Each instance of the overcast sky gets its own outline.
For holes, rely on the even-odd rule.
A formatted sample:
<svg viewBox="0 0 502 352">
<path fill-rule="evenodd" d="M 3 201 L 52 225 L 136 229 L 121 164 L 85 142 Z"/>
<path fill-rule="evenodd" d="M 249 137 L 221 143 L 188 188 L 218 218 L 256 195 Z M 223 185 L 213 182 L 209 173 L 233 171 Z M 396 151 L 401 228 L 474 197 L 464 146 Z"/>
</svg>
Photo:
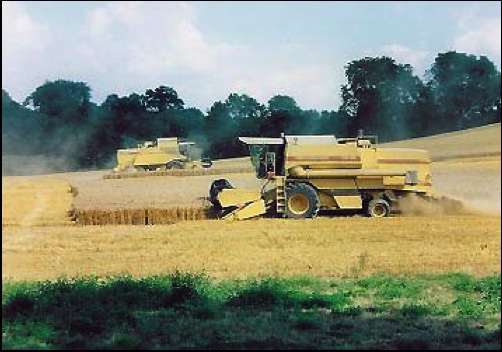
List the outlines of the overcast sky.
<svg viewBox="0 0 502 352">
<path fill-rule="evenodd" d="M 338 109 L 340 102 L 340 86 L 345 83 L 344 67 L 348 62 L 368 56 L 390 55 L 400 63 L 411 64 L 420 78 L 432 63 L 437 53 L 452 50 L 487 56 L 501 69 L 501 2 L 288 2 L 197 2 L 17 1 L 2 1 L 2 87 L 17 101 L 21 101 L 47 80 L 64 79 L 86 82 L 92 88 L 92 100 L 100 105 L 108 94 L 128 95 L 134 92 L 142 94 L 146 89 L 166 85 L 174 88 L 187 105 L 206 111 L 215 101 L 223 100 L 232 92 L 248 94 L 264 103 L 275 94 L 291 95 L 303 109 Z"/>
</svg>

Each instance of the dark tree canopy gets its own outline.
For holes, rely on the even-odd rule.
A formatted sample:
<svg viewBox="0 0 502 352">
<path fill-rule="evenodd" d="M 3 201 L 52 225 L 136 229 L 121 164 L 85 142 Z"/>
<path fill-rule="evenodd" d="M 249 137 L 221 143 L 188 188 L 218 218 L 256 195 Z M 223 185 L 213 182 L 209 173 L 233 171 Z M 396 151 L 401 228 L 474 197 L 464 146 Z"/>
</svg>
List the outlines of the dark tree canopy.
<svg viewBox="0 0 502 352">
<path fill-rule="evenodd" d="M 66 80 L 57 80 L 52 82 L 47 82 L 38 88 L 26 98 L 24 105 L 31 106 L 36 110 L 54 119 L 57 119 L 59 123 L 84 123 L 87 117 L 89 110 L 91 94 L 91 89 L 85 82 L 74 82 Z"/>
<path fill-rule="evenodd" d="M 427 83 L 431 90 L 433 98 L 437 108 L 437 122 L 443 130 L 460 129 L 477 126 L 488 123 L 500 121 L 501 87 L 501 76 L 493 63 L 486 56 L 477 56 L 451 51 L 437 56 L 428 74 L 429 78 Z"/>
<path fill-rule="evenodd" d="M 239 136 L 277 137 L 281 134 L 334 134 L 341 137 L 355 136 L 361 128 L 367 133 L 377 134 L 381 140 L 397 140 L 484 125 L 501 121 L 501 74 L 487 57 L 453 52 L 439 53 L 428 71 L 425 82 L 413 74 L 411 65 L 396 62 L 392 57 L 367 57 L 349 62 L 346 67 L 347 83 L 341 87 L 342 103 L 338 111 L 320 111 L 313 109 L 303 109 L 294 97 L 278 94 L 271 97 L 265 106 L 247 94 L 230 93 L 224 101 L 215 101 L 205 113 L 193 107 L 187 107 L 174 88 L 164 85 L 146 90 L 144 94 L 133 93 L 123 96 L 111 93 L 100 106 L 91 102 L 91 90 L 87 83 L 59 80 L 44 83 L 26 98 L 23 106 L 12 100 L 7 91 L 2 90 L 2 154 L 63 156 L 68 162 L 68 169 L 114 166 L 117 149 L 137 146 L 139 142 L 164 137 L 187 137 L 197 142 L 203 149 L 202 153 L 213 158 L 225 158 L 248 155 L 245 146 L 237 140 Z"/>
<path fill-rule="evenodd" d="M 292 113 L 292 114 L 299 113 L 301 110 L 294 98 L 289 96 L 281 95 L 276 95 L 269 99 L 268 104 L 268 108 L 270 112 L 277 112 L 282 111 Z"/>
<path fill-rule="evenodd" d="M 236 156 L 243 153 L 246 150 L 238 140 L 238 137 L 243 135 L 250 136 L 259 136 L 259 126 L 267 119 L 267 108 L 246 94 L 239 94 L 231 93 L 224 102 L 215 102 L 207 114 L 206 122 L 208 138 L 211 142 L 211 154 L 220 157 Z"/>
<path fill-rule="evenodd" d="M 144 97 L 144 103 L 147 110 L 153 112 L 163 112 L 169 109 L 183 109 L 184 105 L 184 101 L 178 97 L 178 94 L 173 88 L 165 86 L 160 86 L 154 90 L 150 89 L 146 90 Z"/>
<path fill-rule="evenodd" d="M 400 138 L 406 138 L 414 133 L 408 130 L 410 120 L 414 118 L 413 113 L 413 108 L 420 98 L 420 93 L 423 85 L 420 79 L 413 74 L 411 65 L 396 63 L 394 59 L 387 57 L 367 58 L 353 61 L 349 63 L 346 70 L 347 84 L 342 87 L 342 104 L 340 111 L 350 118 L 348 125 L 348 134 L 355 135 L 360 128 L 368 133 L 377 134 L 384 140 Z"/>
<path fill-rule="evenodd" d="M 18 155 L 31 155 L 43 152 L 41 141 L 38 137 L 42 134 L 42 119 L 41 114 L 25 108 L 21 105 L 13 100 L 5 90 L 2 90 L 2 155 L 7 155 L 11 154 Z"/>
</svg>

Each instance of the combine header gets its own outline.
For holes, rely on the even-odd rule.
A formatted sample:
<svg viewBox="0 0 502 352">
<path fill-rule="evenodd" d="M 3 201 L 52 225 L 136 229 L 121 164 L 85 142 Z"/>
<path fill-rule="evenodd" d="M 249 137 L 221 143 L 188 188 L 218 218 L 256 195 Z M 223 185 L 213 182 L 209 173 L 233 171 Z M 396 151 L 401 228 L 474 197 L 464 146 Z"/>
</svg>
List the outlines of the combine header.
<svg viewBox="0 0 502 352">
<path fill-rule="evenodd" d="M 361 132 L 357 138 L 337 138 L 331 135 L 305 136 L 283 135 L 279 138 L 240 137 L 239 140 L 248 145 L 257 177 L 266 181 L 261 190 L 246 190 L 234 189 L 227 179 L 218 179 L 212 183 L 209 194 L 210 201 L 219 212 L 221 217 L 228 220 L 241 220 L 264 214 L 289 218 L 311 218 L 316 216 L 320 210 L 359 210 L 371 217 L 388 217 L 393 205 L 402 197 L 408 194 L 430 196 L 432 179 L 430 168 L 431 161 L 427 151 L 423 150 L 388 148 L 379 148 L 376 136 L 364 136 Z"/>
</svg>

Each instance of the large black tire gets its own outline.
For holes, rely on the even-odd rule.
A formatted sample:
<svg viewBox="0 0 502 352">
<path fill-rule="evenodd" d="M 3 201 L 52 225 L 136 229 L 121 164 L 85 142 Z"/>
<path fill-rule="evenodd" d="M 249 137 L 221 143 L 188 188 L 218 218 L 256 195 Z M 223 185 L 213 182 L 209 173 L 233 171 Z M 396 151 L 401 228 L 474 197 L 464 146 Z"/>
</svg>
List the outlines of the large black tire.
<svg viewBox="0 0 502 352">
<path fill-rule="evenodd" d="M 180 161 L 174 160 L 175 161 L 171 161 L 166 164 L 166 169 L 183 169 L 183 165 Z"/>
<path fill-rule="evenodd" d="M 142 167 L 144 171 L 150 172 L 152 171 L 156 171 L 158 167 L 154 165 L 146 165 Z"/>
<path fill-rule="evenodd" d="M 382 199 L 374 199 L 369 202 L 367 207 L 366 210 L 367 216 L 372 217 L 378 218 L 387 217 L 389 216 L 391 212 L 391 208 L 389 203 L 386 200 Z"/>
<path fill-rule="evenodd" d="M 295 218 L 299 219 L 304 218 L 311 218 L 316 217 L 320 207 L 319 197 L 316 190 L 310 185 L 303 183 L 298 183 L 296 184 L 292 184 L 286 187 L 286 205 L 285 216 L 288 218 Z"/>
<path fill-rule="evenodd" d="M 209 158 L 202 158 L 201 161 L 201 166 L 204 168 L 211 168 L 211 167 L 213 164 L 212 160 Z"/>
</svg>

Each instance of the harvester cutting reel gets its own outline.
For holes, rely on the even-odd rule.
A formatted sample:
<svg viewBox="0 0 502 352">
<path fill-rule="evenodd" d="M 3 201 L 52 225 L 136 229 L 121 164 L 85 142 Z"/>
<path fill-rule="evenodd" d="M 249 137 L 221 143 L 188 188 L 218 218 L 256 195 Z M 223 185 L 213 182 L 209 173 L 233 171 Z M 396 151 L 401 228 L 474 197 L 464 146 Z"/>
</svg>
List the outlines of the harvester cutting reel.
<svg viewBox="0 0 502 352">
<path fill-rule="evenodd" d="M 272 183 L 267 181 L 263 186 L 261 190 L 255 190 L 237 189 L 232 186 L 228 180 L 224 179 L 216 179 L 211 185 L 209 193 L 209 199 L 217 213 L 216 216 L 226 220 L 242 220 L 265 214 L 270 213 L 275 203 L 275 188 Z"/>
</svg>

